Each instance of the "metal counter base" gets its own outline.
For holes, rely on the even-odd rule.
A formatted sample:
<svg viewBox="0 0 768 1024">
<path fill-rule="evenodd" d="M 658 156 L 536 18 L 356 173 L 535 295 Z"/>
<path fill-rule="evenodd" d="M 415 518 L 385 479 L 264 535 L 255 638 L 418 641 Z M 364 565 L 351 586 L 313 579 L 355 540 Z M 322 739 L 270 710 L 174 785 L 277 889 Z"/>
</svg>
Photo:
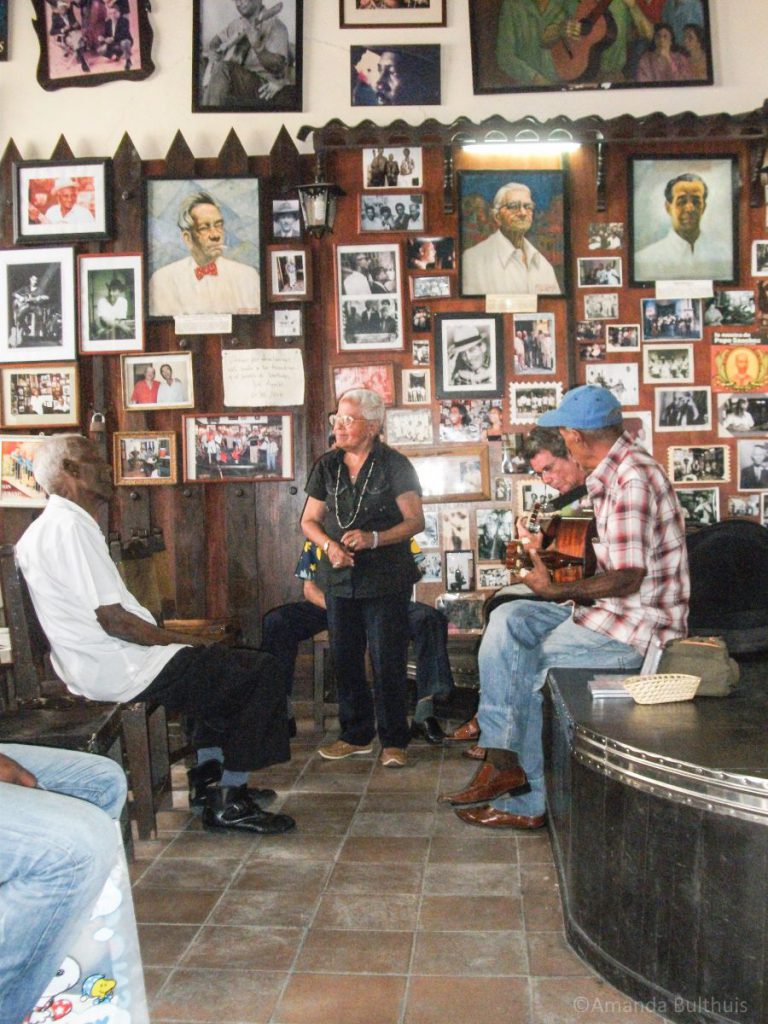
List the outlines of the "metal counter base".
<svg viewBox="0 0 768 1024">
<path fill-rule="evenodd" d="M 548 676 L 545 727 L 549 819 L 569 944 L 629 999 L 670 1020 L 711 1024 L 764 1024 L 768 1019 L 768 697 L 758 694 L 648 707 L 623 699 L 591 700 L 586 684 L 595 671 L 555 669 Z"/>
</svg>

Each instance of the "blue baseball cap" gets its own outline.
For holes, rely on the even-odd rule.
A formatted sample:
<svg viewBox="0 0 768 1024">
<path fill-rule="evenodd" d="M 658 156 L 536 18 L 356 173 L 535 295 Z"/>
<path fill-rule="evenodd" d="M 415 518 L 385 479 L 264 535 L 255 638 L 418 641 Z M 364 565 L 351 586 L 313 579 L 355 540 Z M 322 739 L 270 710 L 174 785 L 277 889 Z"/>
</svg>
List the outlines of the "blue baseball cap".
<svg viewBox="0 0 768 1024">
<path fill-rule="evenodd" d="M 544 427 L 562 427 L 575 429 L 590 430 L 622 424 L 622 408 L 620 403 L 608 389 L 595 385 L 584 385 L 567 392 L 558 408 L 545 413 L 537 420 L 537 425 Z"/>
</svg>

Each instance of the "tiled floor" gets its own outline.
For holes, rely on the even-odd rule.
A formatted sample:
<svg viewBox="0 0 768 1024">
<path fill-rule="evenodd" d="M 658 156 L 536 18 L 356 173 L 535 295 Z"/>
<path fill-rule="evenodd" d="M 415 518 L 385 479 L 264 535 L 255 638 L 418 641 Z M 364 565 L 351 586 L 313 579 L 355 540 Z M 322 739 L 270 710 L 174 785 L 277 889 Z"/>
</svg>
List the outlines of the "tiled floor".
<svg viewBox="0 0 768 1024">
<path fill-rule="evenodd" d="M 183 770 L 177 770 L 177 809 L 163 814 L 159 839 L 137 844 L 137 861 L 133 866 L 134 892 L 152 1021 L 289 1024 L 617 1024 L 658 1024 L 659 1020 L 604 983 L 565 946 L 556 878 L 547 832 L 490 834 L 463 824 L 436 796 L 459 788 L 474 770 L 455 743 L 438 749 L 419 742 L 411 745 L 406 769 L 381 769 L 373 755 L 334 763 L 318 758 L 318 736 L 303 733 L 294 744 L 291 764 L 258 774 L 259 784 L 278 789 L 278 806 L 298 819 L 295 833 L 273 838 L 206 834 L 186 808 Z"/>
</svg>

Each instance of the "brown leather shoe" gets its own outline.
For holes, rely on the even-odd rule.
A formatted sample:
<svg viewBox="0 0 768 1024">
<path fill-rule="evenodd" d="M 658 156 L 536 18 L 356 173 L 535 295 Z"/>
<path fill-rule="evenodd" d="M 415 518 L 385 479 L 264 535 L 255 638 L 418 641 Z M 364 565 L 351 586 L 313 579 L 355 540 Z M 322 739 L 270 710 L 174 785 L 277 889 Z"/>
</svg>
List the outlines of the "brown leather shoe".
<svg viewBox="0 0 768 1024">
<path fill-rule="evenodd" d="M 480 761 L 485 761 L 486 749 L 478 745 L 474 745 L 462 751 L 461 756 L 468 759 Z"/>
<path fill-rule="evenodd" d="M 480 728 L 476 717 L 472 717 L 471 719 L 461 725 L 450 734 L 445 737 L 446 740 L 457 741 L 474 741 L 478 739 L 480 735 Z"/>
<path fill-rule="evenodd" d="M 480 767 L 467 788 L 457 793 L 443 796 L 439 799 L 455 805 L 461 805 L 487 802 L 508 793 L 518 790 L 527 786 L 527 780 L 524 770 L 519 766 L 505 770 L 498 769 L 486 760 Z"/>
<path fill-rule="evenodd" d="M 491 828 L 510 828 L 522 830 L 531 830 L 543 827 L 546 821 L 545 815 L 530 817 L 511 813 L 498 810 L 489 805 L 458 809 L 455 812 L 458 817 L 467 824 Z"/>
</svg>

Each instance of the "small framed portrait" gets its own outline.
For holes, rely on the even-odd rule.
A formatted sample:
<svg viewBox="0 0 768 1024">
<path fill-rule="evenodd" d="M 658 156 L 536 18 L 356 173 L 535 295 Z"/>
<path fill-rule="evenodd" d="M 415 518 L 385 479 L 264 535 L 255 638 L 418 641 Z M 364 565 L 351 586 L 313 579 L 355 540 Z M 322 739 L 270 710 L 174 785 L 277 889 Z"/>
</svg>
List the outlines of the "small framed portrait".
<svg viewBox="0 0 768 1024">
<path fill-rule="evenodd" d="M 704 326 L 710 326 L 714 327 L 740 325 L 752 325 L 755 320 L 756 309 L 755 292 L 751 290 L 719 290 L 710 298 L 704 302 L 704 314 L 703 318 Z"/>
<path fill-rule="evenodd" d="M 669 446 L 668 451 L 667 472 L 669 477 L 674 483 L 689 482 L 727 482 L 730 478 L 730 451 L 726 445 L 714 445 L 706 447 L 686 446 Z"/>
<path fill-rule="evenodd" d="M 432 317 L 430 307 L 422 305 L 414 305 L 411 309 L 411 328 L 414 334 L 427 333 L 431 331 Z"/>
<path fill-rule="evenodd" d="M 470 550 L 462 550 L 458 551 L 446 551 L 445 556 L 445 575 L 447 589 L 451 592 L 466 592 L 474 589 L 474 553 Z"/>
<path fill-rule="evenodd" d="M 75 426 L 79 424 L 79 381 L 77 364 L 73 362 L 44 365 L 40 363 L 0 367 L 0 376 L 2 395 L 2 425 L 8 427 L 27 427 L 42 431 L 50 427 Z"/>
<path fill-rule="evenodd" d="M 622 249 L 624 242 L 624 224 L 620 222 L 591 222 L 588 227 L 588 248 L 592 251 L 604 250 L 608 251 Z"/>
<path fill-rule="evenodd" d="M 653 456 L 653 430 L 652 413 L 647 410 L 642 411 L 631 411 L 623 415 L 623 423 L 624 429 L 638 445 L 642 446 L 649 454 Z"/>
<path fill-rule="evenodd" d="M 361 233 L 423 231 L 426 226 L 426 206 L 424 193 L 411 193 L 379 194 L 366 192 L 359 195 L 359 228 Z"/>
<path fill-rule="evenodd" d="M 427 445 L 432 445 L 434 441 L 431 408 L 418 408 L 416 409 L 387 409 L 385 421 L 385 435 L 388 444 L 393 447 L 416 444 Z"/>
<path fill-rule="evenodd" d="M 755 277 L 764 277 L 768 276 L 768 240 L 755 240 L 752 242 L 751 255 L 751 274 Z"/>
<path fill-rule="evenodd" d="M 643 346 L 643 384 L 661 384 L 694 383 L 694 367 L 693 344 L 650 343 Z"/>
<path fill-rule="evenodd" d="M 479 509 L 475 513 L 478 561 L 499 561 L 504 562 L 506 554 L 506 547 L 515 535 L 515 528 L 513 512 L 508 508 Z"/>
<path fill-rule="evenodd" d="M 605 332 L 606 352 L 621 352 L 640 351 L 640 324 L 605 324 Z"/>
<path fill-rule="evenodd" d="M 503 390 L 503 320 L 501 314 L 436 314 L 435 319 L 435 359 L 436 395 L 441 398 L 464 397 L 501 397 Z"/>
<path fill-rule="evenodd" d="M 396 28 L 446 25 L 446 0 L 387 0 L 386 4 L 361 2 L 361 0 L 340 0 L 340 28 Z"/>
<path fill-rule="evenodd" d="M 546 412 L 557 407 L 562 399 L 562 384 L 558 382 L 531 381 L 523 383 L 513 382 L 509 383 L 510 423 L 535 423 L 538 418 Z"/>
<path fill-rule="evenodd" d="M 418 236 L 406 241 L 406 257 L 408 269 L 430 271 L 438 269 L 451 270 L 455 269 L 455 240 L 448 236 Z"/>
<path fill-rule="evenodd" d="M 739 472 L 738 489 L 742 491 L 751 491 L 768 489 L 768 438 L 757 440 L 739 440 L 737 443 Z"/>
<path fill-rule="evenodd" d="M 143 80 L 154 71 L 151 53 L 153 34 L 149 18 L 149 5 L 145 3 L 111 2 L 105 11 L 104 5 L 75 4 L 66 0 L 54 3 L 49 0 L 32 0 L 36 16 L 33 22 L 40 46 L 37 79 L 42 88 L 49 91 L 72 86 L 88 87 L 121 80 Z"/>
<path fill-rule="evenodd" d="M 498 476 L 494 478 L 493 487 L 493 499 L 497 501 L 511 502 L 513 499 L 513 490 L 512 481 L 505 476 Z"/>
<path fill-rule="evenodd" d="M 331 379 L 331 389 L 334 403 L 338 403 L 344 393 L 352 388 L 366 388 L 379 394 L 386 406 L 393 406 L 395 402 L 395 390 L 394 367 L 393 363 L 386 363 L 334 366 L 330 367 Z"/>
<path fill-rule="evenodd" d="M 562 295 L 566 293 L 567 247 L 565 173 L 560 170 L 472 170 L 459 173 L 460 292 L 462 296 L 518 294 Z M 508 258 L 512 247 L 505 237 L 505 231 L 523 235 L 525 260 Z"/>
<path fill-rule="evenodd" d="M 513 372 L 518 375 L 546 373 L 555 373 L 556 364 L 555 316 L 551 313 L 539 313 L 535 314 L 514 314 L 513 319 L 513 341 L 514 349 Z"/>
<path fill-rule="evenodd" d="M 622 259 L 618 257 L 584 257 L 577 260 L 578 286 L 583 288 L 622 287 Z"/>
<path fill-rule="evenodd" d="M 715 486 L 704 488 L 690 488 L 676 487 L 675 492 L 681 506 L 686 526 L 703 526 L 710 525 L 718 521 L 720 516 L 719 488 Z"/>
<path fill-rule="evenodd" d="M 148 279 L 148 312 L 150 317 L 229 314 L 259 315 L 262 309 L 261 238 L 259 217 L 260 201 L 259 179 L 251 176 L 226 178 L 151 178 L 145 180 L 146 240 L 146 272 Z"/>
<path fill-rule="evenodd" d="M 450 446 L 442 444 L 429 449 L 416 449 L 405 452 L 417 471 L 424 498 L 434 503 L 453 502 L 481 501 L 490 499 L 489 462 L 488 445 L 483 444 Z"/>
<path fill-rule="evenodd" d="M 471 526 L 469 513 L 465 507 L 455 507 L 440 511 L 440 528 L 442 547 L 446 550 L 470 549 L 471 545 Z"/>
<path fill-rule="evenodd" d="M 499 566 L 491 566 L 477 565 L 477 585 L 479 589 L 495 590 L 508 585 L 510 580 L 510 571 Z"/>
<path fill-rule="evenodd" d="M 144 431 L 116 432 L 113 436 L 113 462 L 116 486 L 152 486 L 176 484 L 178 475 L 176 434 L 172 432 Z"/>
<path fill-rule="evenodd" d="M 221 483 L 236 482 L 262 482 L 294 479 L 293 436 L 293 418 L 291 414 L 266 411 L 258 414 L 196 414 L 183 416 L 183 453 L 184 481 L 189 482 Z"/>
<path fill-rule="evenodd" d="M 307 301 L 312 298 L 311 262 L 307 248 L 287 245 L 271 245 L 267 247 L 269 273 L 268 282 L 268 297 L 270 302 Z"/>
<path fill-rule="evenodd" d="M 423 561 L 418 564 L 418 568 L 421 573 L 420 583 L 442 583 L 442 558 L 439 551 L 423 551 Z"/>
<path fill-rule="evenodd" d="M 46 493 L 33 477 L 33 460 L 39 446 L 46 438 L 40 435 L 7 435 L 0 435 L 0 508 L 7 507 L 38 508 L 45 505 L 47 498 Z"/>
<path fill-rule="evenodd" d="M 503 433 L 502 438 L 502 453 L 501 472 L 507 474 L 533 473 L 525 451 L 526 434 L 519 432 L 513 433 Z"/>
<path fill-rule="evenodd" d="M 78 256 L 79 286 L 79 349 L 81 354 L 92 355 L 142 351 L 144 347 L 143 310 L 143 277 L 142 256 L 137 253 L 103 255 L 85 254 Z"/>
<path fill-rule="evenodd" d="M 630 201 L 630 285 L 641 286 L 659 280 L 704 280 L 732 283 L 736 281 L 736 254 L 738 250 L 738 159 L 734 154 L 714 157 L 692 156 L 669 158 L 652 156 L 630 159 L 628 189 Z"/>
<path fill-rule="evenodd" d="M 717 393 L 718 437 L 747 437 L 768 435 L 768 392 L 743 394 Z"/>
<path fill-rule="evenodd" d="M 666 388 L 660 387 L 654 389 L 655 413 L 654 429 L 661 432 L 696 430 L 713 430 L 711 387 Z"/>
<path fill-rule="evenodd" d="M 711 349 L 712 389 L 716 392 L 751 392 L 764 391 L 768 385 L 768 355 L 763 346 L 751 345 L 730 345 Z"/>
<path fill-rule="evenodd" d="M 302 111 L 303 19 L 303 0 L 282 0 L 279 6 L 257 3 L 237 6 L 217 0 L 193 0 L 193 57 L 192 112 L 263 112 Z M 240 13 L 240 6 L 249 8 Z M 268 59 L 261 56 L 268 51 Z"/>
<path fill-rule="evenodd" d="M 77 239 L 107 239 L 110 235 L 111 188 L 110 183 L 111 162 L 105 159 L 84 161 L 25 161 L 14 164 L 14 243 L 45 242 L 64 242 Z"/>
<path fill-rule="evenodd" d="M 277 338 L 281 338 L 289 340 L 293 340 L 301 337 L 303 333 L 303 313 L 301 307 L 295 308 L 278 308 L 273 311 L 273 335 Z"/>
<path fill-rule="evenodd" d="M 584 294 L 584 317 L 586 320 L 605 319 L 618 319 L 619 313 L 618 293 L 594 293 Z"/>
<path fill-rule="evenodd" d="M 500 400 L 494 402 L 488 399 L 480 400 L 454 399 L 441 401 L 440 408 L 439 441 L 444 442 L 475 442 L 481 440 L 500 439 L 502 430 L 502 412 Z"/>
<path fill-rule="evenodd" d="M 411 297 L 414 300 L 431 300 L 451 297 L 451 278 L 447 275 L 435 275 L 413 276 L 409 277 Z"/>
<path fill-rule="evenodd" d="M 418 147 L 379 147 L 363 149 L 362 181 L 365 189 L 401 188 L 405 189 L 422 187 L 423 183 L 422 148 Z"/>
<path fill-rule="evenodd" d="M 611 391 L 614 396 L 624 406 L 635 406 L 639 404 L 639 380 L 638 367 L 636 363 L 606 363 L 599 366 L 586 366 L 585 371 L 585 380 L 587 384 L 599 385 Z"/>
<path fill-rule="evenodd" d="M 700 299 L 678 299 L 662 300 L 651 298 L 641 300 L 642 341 L 685 340 L 699 340 L 703 337 L 702 328 L 702 304 Z"/>
<path fill-rule="evenodd" d="M 428 370 L 420 369 L 406 369 L 402 371 L 402 405 L 419 405 L 431 403 L 431 396 L 430 375 Z"/>
<path fill-rule="evenodd" d="M 376 44 L 350 46 L 350 102 L 352 107 L 371 106 L 422 106 L 439 105 L 441 101 L 441 61 L 440 46 L 434 44 L 422 45 Z"/>
<path fill-rule="evenodd" d="M 192 352 L 155 352 L 138 355 L 121 355 L 121 372 L 123 391 L 123 403 L 126 410 L 145 411 L 149 409 L 194 408 L 194 386 L 192 366 Z"/>
<path fill-rule="evenodd" d="M 412 346 L 412 361 L 414 366 L 423 367 L 430 365 L 430 342 L 426 339 L 413 339 Z"/>
<path fill-rule="evenodd" d="M 298 240 L 302 235 L 299 203 L 298 199 L 281 199 L 272 201 L 272 237 L 275 242 L 279 242 L 287 240 Z"/>
<path fill-rule="evenodd" d="M 70 248 L 0 250 L 0 362 L 52 361 L 74 359 L 76 354 L 75 337 L 75 292 L 74 251 Z"/>
<path fill-rule="evenodd" d="M 740 495 L 729 495 L 727 502 L 727 513 L 729 517 L 745 517 L 757 519 L 760 515 L 761 497 L 764 498 L 768 497 L 766 494 L 744 494 Z"/>
<path fill-rule="evenodd" d="M 594 342 L 586 341 L 579 341 L 578 346 L 579 359 L 583 362 L 590 361 L 594 362 L 605 361 L 606 355 L 606 343 L 604 337 Z"/>
<path fill-rule="evenodd" d="M 537 503 L 543 508 L 551 501 L 558 497 L 558 491 L 539 480 L 525 480 L 517 482 L 516 516 L 530 512 Z"/>
<path fill-rule="evenodd" d="M 421 548 L 439 548 L 438 518 L 438 511 L 433 508 L 424 508 L 424 517 L 425 525 L 423 530 L 413 538 Z"/>
<path fill-rule="evenodd" d="M 366 349 L 403 350 L 404 344 L 400 251 L 400 246 L 396 244 L 373 245 L 340 245 L 336 247 L 336 281 L 340 351 L 362 351 Z"/>
</svg>

